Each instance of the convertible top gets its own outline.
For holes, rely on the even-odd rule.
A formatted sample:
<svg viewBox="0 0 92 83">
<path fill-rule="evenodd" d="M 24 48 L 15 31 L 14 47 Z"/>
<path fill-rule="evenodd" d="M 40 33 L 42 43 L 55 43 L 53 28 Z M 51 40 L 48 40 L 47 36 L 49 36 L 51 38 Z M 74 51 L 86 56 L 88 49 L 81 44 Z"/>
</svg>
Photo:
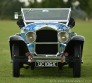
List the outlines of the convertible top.
<svg viewBox="0 0 92 83">
<path fill-rule="evenodd" d="M 71 8 L 21 8 L 22 16 L 23 19 L 25 24 L 32 22 L 62 22 L 68 24 L 70 17 Z"/>
</svg>

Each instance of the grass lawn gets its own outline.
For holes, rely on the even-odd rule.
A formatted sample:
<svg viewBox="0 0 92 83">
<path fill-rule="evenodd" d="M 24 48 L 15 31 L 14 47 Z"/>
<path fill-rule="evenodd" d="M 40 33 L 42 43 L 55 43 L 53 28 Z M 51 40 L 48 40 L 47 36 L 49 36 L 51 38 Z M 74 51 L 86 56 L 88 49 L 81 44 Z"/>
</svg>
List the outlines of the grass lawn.
<svg viewBox="0 0 92 83">
<path fill-rule="evenodd" d="M 12 64 L 10 62 L 10 53 L 8 39 L 9 41 L 9 36 L 19 32 L 20 31 L 18 27 L 17 26 L 15 21 L 0 21 L 0 83 L 92 83 L 92 21 L 85 22 L 83 21 L 76 21 L 76 25 L 73 30 L 74 31 L 80 35 L 86 36 L 85 37 L 85 41 L 83 55 L 83 59 L 84 63 L 82 65 L 82 73 L 81 78 L 73 78 L 72 75 L 72 69 L 69 69 L 68 66 L 64 66 L 62 70 L 58 70 L 58 68 L 37 68 L 33 71 L 29 69 L 28 70 L 24 69 L 21 69 L 21 76 L 18 78 L 16 78 L 12 77 Z"/>
</svg>

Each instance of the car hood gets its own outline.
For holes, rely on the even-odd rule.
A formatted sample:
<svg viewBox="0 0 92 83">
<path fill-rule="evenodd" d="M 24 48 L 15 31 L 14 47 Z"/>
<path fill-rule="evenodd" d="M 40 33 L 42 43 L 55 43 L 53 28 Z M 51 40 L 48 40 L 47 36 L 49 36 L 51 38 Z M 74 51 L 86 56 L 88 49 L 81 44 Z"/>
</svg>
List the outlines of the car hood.
<svg viewBox="0 0 92 83">
<path fill-rule="evenodd" d="M 24 28 L 28 31 L 34 31 L 39 30 L 43 28 L 48 28 L 46 29 L 51 28 L 55 30 L 65 30 L 66 29 L 66 25 L 62 23 L 31 23 L 33 24 L 29 24 Z"/>
</svg>

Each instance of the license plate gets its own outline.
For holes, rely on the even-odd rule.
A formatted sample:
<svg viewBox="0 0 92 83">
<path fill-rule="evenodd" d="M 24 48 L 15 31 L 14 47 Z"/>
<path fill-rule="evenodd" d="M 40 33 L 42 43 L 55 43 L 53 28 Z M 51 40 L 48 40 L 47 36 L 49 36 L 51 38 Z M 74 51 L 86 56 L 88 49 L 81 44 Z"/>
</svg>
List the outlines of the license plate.
<svg viewBox="0 0 92 83">
<path fill-rule="evenodd" d="M 57 65 L 58 67 L 57 62 L 36 62 L 36 66 L 39 67 L 57 67 Z"/>
</svg>

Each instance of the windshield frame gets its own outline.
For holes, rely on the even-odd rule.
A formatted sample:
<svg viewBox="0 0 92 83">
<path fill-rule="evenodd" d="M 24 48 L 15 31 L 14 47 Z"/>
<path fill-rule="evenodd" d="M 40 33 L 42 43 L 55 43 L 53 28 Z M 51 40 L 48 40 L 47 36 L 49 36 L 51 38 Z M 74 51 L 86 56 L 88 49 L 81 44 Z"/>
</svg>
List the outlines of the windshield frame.
<svg viewBox="0 0 92 83">
<path fill-rule="evenodd" d="M 27 25 L 29 23 L 33 23 L 46 22 L 47 23 L 51 22 L 60 23 L 58 22 L 65 23 L 67 25 L 69 21 L 71 12 L 71 8 L 21 8 L 22 17 L 25 25 Z M 68 15 L 66 20 L 27 20 L 25 19 L 25 15 L 31 11 L 32 10 L 62 10 L 60 11 L 64 10 L 68 10 L 68 12 L 69 10 Z M 24 10 L 28 10 L 28 11 L 24 16 Z"/>
</svg>

